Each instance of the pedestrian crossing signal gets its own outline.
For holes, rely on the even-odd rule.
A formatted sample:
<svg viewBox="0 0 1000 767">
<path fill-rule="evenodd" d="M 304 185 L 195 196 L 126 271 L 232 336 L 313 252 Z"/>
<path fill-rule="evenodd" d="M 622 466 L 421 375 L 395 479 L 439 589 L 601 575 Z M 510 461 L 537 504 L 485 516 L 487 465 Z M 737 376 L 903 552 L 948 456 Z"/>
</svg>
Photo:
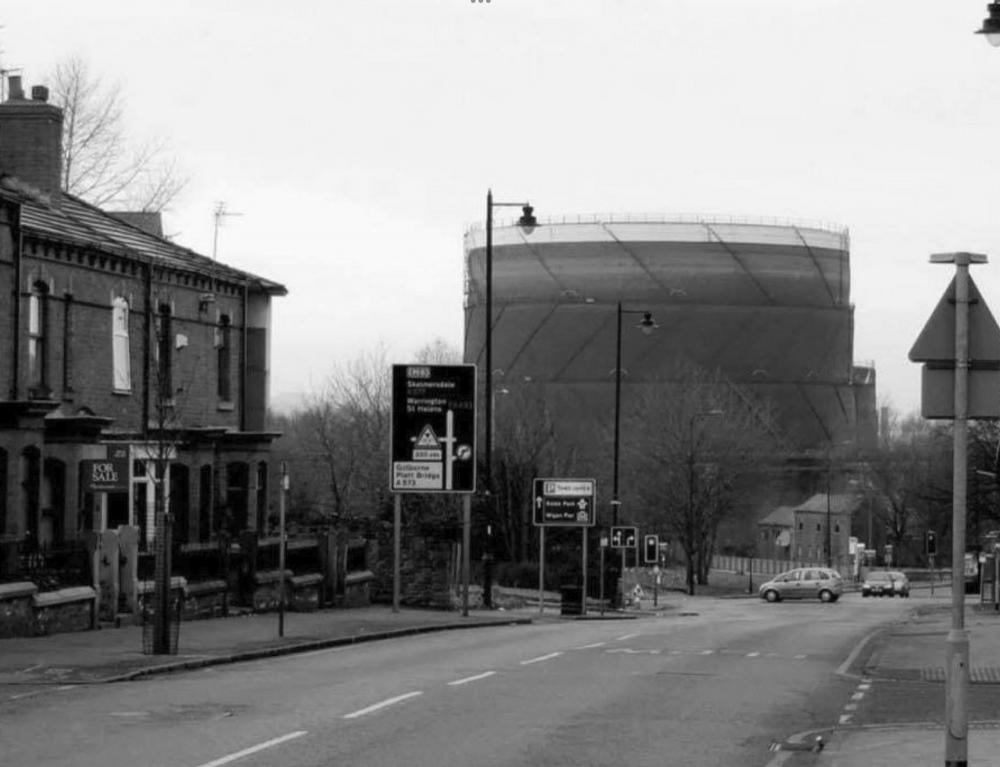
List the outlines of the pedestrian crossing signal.
<svg viewBox="0 0 1000 767">
<path fill-rule="evenodd" d="M 644 535 L 644 562 L 647 564 L 657 564 L 659 556 L 659 544 L 658 535 L 652 534 Z"/>
<path fill-rule="evenodd" d="M 926 541 L 927 553 L 930 557 L 936 555 L 936 534 L 932 531 L 928 531 Z"/>
</svg>

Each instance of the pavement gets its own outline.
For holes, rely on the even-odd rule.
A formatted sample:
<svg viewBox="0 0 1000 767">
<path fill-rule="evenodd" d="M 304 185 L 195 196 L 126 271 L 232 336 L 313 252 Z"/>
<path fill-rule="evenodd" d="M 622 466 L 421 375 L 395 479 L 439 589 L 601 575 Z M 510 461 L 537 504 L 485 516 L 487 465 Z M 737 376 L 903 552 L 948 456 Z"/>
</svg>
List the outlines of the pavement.
<svg viewBox="0 0 1000 767">
<path fill-rule="evenodd" d="M 126 626 L 43 637 L 0 639 L 0 705 L 68 685 L 118 682 L 151 675 L 420 633 L 565 619 L 551 606 L 540 614 L 537 607 L 504 610 L 471 610 L 465 618 L 458 612 L 372 606 L 360 608 L 291 612 L 285 614 L 284 636 L 278 636 L 278 614 L 250 614 L 181 623 L 178 630 L 177 655 L 145 655 L 142 626 Z M 854 713 L 846 713 L 830 728 L 795 734 L 774 745 L 770 766 L 879 767 L 944 763 L 944 663 L 947 633 L 952 622 L 948 588 L 938 588 L 936 596 L 915 588 L 910 617 L 863 638 L 837 673 L 857 683 L 859 692 L 887 684 L 924 683 L 941 696 L 937 713 L 923 721 L 856 723 Z M 977 609 L 976 596 L 967 598 L 965 624 L 970 636 L 971 682 L 967 749 L 970 765 L 1000 765 L 1000 613 Z M 636 618 L 640 612 L 606 614 L 607 619 Z M 817 737 L 823 737 L 823 750 L 812 751 Z M 666 594 L 658 611 L 669 609 Z M 589 619 L 600 618 L 591 610 Z"/>
<path fill-rule="evenodd" d="M 947 584 L 932 597 L 925 589 L 915 589 L 911 598 L 913 611 L 909 618 L 865 637 L 837 673 L 858 683 L 850 700 L 836 727 L 795 734 L 780 745 L 768 767 L 810 765 L 817 767 L 888 767 L 922 765 L 952 765 L 946 759 L 945 704 L 945 663 L 947 638 L 953 618 Z M 969 633 L 970 684 L 967 695 L 965 752 L 970 766 L 1000 766 L 1000 614 L 989 605 L 981 609 L 976 595 L 966 596 L 964 627 Z M 919 721 L 857 722 L 856 718 L 865 719 L 863 695 L 877 693 L 879 686 L 893 686 L 904 699 L 900 708 L 905 719 L 906 697 L 916 698 L 919 682 L 922 693 L 931 690 L 930 714 Z M 883 718 L 894 719 L 893 712 L 879 712 Z M 823 748 L 816 752 L 817 737 L 823 740 Z"/>
<path fill-rule="evenodd" d="M 150 634 L 144 636 L 142 626 L 103 627 L 99 630 L 57 634 L 45 637 L 0 639 L 0 702 L 18 695 L 3 692 L 23 688 L 37 689 L 47 685 L 91 684 L 123 681 L 151 675 L 326 648 L 340 645 L 429 632 L 531 622 L 539 610 L 471 611 L 466 618 L 459 612 L 402 608 L 397 613 L 387 606 L 368 607 L 285 613 L 283 636 L 279 636 L 279 617 L 277 613 L 249 614 L 181 622 L 177 634 L 177 655 L 144 654 L 150 646 Z M 558 611 L 550 609 L 546 612 L 554 618 Z"/>
</svg>

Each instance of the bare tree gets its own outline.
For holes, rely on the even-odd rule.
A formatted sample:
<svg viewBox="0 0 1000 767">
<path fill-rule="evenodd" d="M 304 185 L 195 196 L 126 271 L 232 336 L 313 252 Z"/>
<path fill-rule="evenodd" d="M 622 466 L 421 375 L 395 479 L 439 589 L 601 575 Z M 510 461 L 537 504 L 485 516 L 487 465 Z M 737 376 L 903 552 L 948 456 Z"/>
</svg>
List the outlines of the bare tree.
<svg viewBox="0 0 1000 767">
<path fill-rule="evenodd" d="M 327 520 L 335 523 L 348 522 L 353 518 L 369 515 L 388 503 L 388 448 L 391 389 L 390 370 L 384 347 L 379 347 L 333 372 L 324 390 L 312 399 L 301 416 L 309 425 L 311 443 L 305 450 L 312 463 L 320 466 L 325 480 L 325 497 L 320 505 L 328 509 Z"/>
<path fill-rule="evenodd" d="M 497 389 L 496 443 L 494 451 L 494 478 L 496 501 L 487 510 L 487 522 L 497 530 L 500 558 L 525 562 L 529 557 L 529 546 L 534 529 L 532 521 L 532 482 L 535 477 L 555 475 L 556 464 L 555 435 L 554 425 L 544 400 L 529 387 L 515 387 Z"/>
<path fill-rule="evenodd" d="M 641 399 L 630 415 L 633 450 L 630 463 L 635 473 L 631 485 L 636 488 L 640 507 L 648 511 L 638 514 L 650 529 L 661 529 L 680 545 L 687 562 L 688 593 L 694 593 L 695 582 L 706 584 L 719 526 L 735 507 L 740 480 L 760 468 L 781 441 L 770 408 L 719 375 L 691 369 L 669 393 L 661 391 Z"/>
<path fill-rule="evenodd" d="M 445 339 L 439 337 L 420 348 L 415 356 L 415 361 L 419 363 L 428 364 L 457 364 L 461 363 L 462 359 L 461 351 L 456 347 L 448 343 Z"/>
<path fill-rule="evenodd" d="M 62 184 L 64 190 L 99 207 L 112 206 L 130 210 L 161 211 L 175 199 L 186 183 L 175 162 L 165 156 L 165 145 L 161 140 L 135 144 L 127 138 L 124 123 L 124 100 L 119 84 L 109 84 L 91 73 L 85 61 L 76 55 L 58 63 L 50 77 L 54 103 L 63 109 Z"/>
</svg>

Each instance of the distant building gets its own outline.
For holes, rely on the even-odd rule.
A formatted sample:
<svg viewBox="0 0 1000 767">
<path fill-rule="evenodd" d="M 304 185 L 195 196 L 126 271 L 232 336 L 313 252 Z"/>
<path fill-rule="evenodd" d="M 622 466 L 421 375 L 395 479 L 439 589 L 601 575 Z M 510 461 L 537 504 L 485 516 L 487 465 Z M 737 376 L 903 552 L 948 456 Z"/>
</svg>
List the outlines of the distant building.
<svg viewBox="0 0 1000 767">
<path fill-rule="evenodd" d="M 836 494 L 816 493 L 798 506 L 780 506 L 758 522 L 758 538 L 757 557 L 808 563 L 826 563 L 829 545 L 831 564 L 845 575 L 849 571 L 850 543 L 852 520 L 865 501 L 863 496 L 851 494 Z"/>
<path fill-rule="evenodd" d="M 152 541 L 154 485 L 151 462 L 156 445 L 169 445 L 168 510 L 173 516 L 173 539 L 182 542 L 210 541 L 224 529 L 229 533 L 265 529 L 274 472 L 269 456 L 274 435 L 265 428 L 272 298 L 287 294 L 284 286 L 220 263 L 164 239 L 157 214 L 107 213 L 60 189 L 62 111 L 47 102 L 47 88 L 35 87 L 26 97 L 18 77 L 9 77 L 9 99 L 0 105 L 0 296 L 0 491 L 0 553 L 9 556 L 83 539 L 87 533 L 129 524 L 140 528 L 140 547 Z M 93 460 L 109 469 L 94 472 Z"/>
</svg>

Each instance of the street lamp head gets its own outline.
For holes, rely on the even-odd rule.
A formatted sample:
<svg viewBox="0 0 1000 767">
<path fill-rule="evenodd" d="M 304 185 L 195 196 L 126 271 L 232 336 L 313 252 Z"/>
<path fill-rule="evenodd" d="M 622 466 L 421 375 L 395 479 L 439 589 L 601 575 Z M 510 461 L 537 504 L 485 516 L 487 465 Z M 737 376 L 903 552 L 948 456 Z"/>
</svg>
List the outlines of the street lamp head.
<svg viewBox="0 0 1000 767">
<path fill-rule="evenodd" d="M 533 213 L 533 207 L 529 204 L 525 204 L 522 208 L 523 213 L 519 219 L 518 224 L 526 234 L 530 235 L 537 226 L 537 220 Z"/>
<path fill-rule="evenodd" d="M 983 22 L 982 28 L 976 31 L 977 34 L 983 34 L 991 45 L 996 47 L 1000 45 L 1000 2 L 992 2 L 987 7 L 989 15 Z"/>
<path fill-rule="evenodd" d="M 650 335 L 655 329 L 659 327 L 653 318 L 652 313 L 648 311 L 644 311 L 642 320 L 637 325 L 643 334 Z"/>
</svg>

